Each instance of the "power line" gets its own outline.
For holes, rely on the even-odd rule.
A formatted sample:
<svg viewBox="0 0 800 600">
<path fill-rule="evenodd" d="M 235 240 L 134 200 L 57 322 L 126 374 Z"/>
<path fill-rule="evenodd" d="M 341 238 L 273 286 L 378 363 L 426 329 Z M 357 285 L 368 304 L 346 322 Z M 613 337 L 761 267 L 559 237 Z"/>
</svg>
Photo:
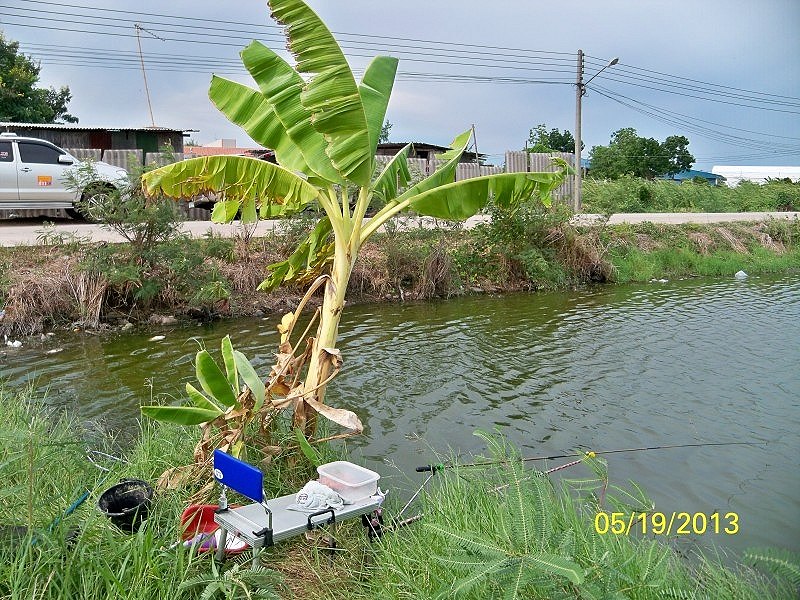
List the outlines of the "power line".
<svg viewBox="0 0 800 600">
<path fill-rule="evenodd" d="M 408 58 L 404 60 L 416 60 L 426 62 L 495 68 L 514 68 L 507 63 L 522 63 L 529 66 L 519 68 L 529 70 L 535 64 L 561 67 L 552 71 L 563 72 L 571 68 L 571 64 L 561 64 L 574 62 L 574 58 L 555 58 L 559 56 L 571 56 L 570 54 L 550 51 L 538 51 L 515 48 L 474 44 L 466 44 L 428 40 L 348 33 L 342 33 L 347 37 L 356 38 L 357 49 L 368 49 L 377 47 L 373 42 L 364 42 L 359 38 L 378 39 L 385 43 L 380 48 L 386 48 L 385 40 L 406 41 L 413 42 L 418 45 L 393 44 L 389 47 L 396 51 L 400 48 L 413 48 L 414 50 L 398 50 L 403 54 L 429 57 L 425 60 Z M 622 76 L 626 84 L 646 86 L 638 81 L 663 86 L 655 89 L 685 95 L 686 90 L 737 100 L 774 104 L 800 108 L 800 104 L 769 99 L 769 97 L 787 100 L 800 100 L 800 99 L 710 83 L 628 65 L 624 65 L 615 70 L 615 82 Z M 146 13 L 108 9 L 92 9 L 92 13 L 100 12 L 114 14 L 145 16 L 171 19 L 182 22 L 201 23 L 213 23 L 212 32 L 204 35 L 232 39 L 243 39 L 241 30 L 237 30 L 234 36 L 226 35 L 218 32 L 231 30 L 220 28 L 220 24 L 226 24 L 249 27 L 258 30 L 250 33 L 283 39 L 282 35 L 271 31 L 282 29 L 276 25 L 255 25 L 238 21 L 211 21 L 207 19 L 155 13 Z M 531 56 L 523 55 L 510 56 L 506 54 L 495 56 L 503 61 L 504 65 L 475 62 L 492 58 L 485 56 L 486 49 L 499 49 L 508 51 L 537 54 L 536 58 L 540 58 L 544 55 L 550 57 L 545 61 L 531 61 Z M 419 52 L 419 43 L 432 44 L 423 49 L 439 52 L 456 52 L 461 54 L 433 54 L 439 58 L 457 58 L 472 62 L 433 61 L 428 53 Z M 120 17 L 98 17 L 94 14 L 90 15 L 50 10 L 48 14 L 79 16 L 83 19 L 78 23 L 85 24 L 85 18 L 100 19 L 104 18 L 117 21 L 128 22 L 133 20 Z M 78 8 L 85 11 L 91 9 L 70 4 L 59 4 L 52 2 L 43 2 L 35 0 L 20 0 L 31 4 L 56 6 L 60 8 Z M 182 29 L 160 30 L 164 33 L 175 33 L 179 35 L 188 35 L 190 30 L 204 29 L 196 25 L 176 25 Z M 744 107 L 771 110 L 779 110 L 759 105 L 739 104 Z M 476 50 L 463 50 L 459 48 L 480 48 L 480 57 L 466 56 L 462 54 L 476 54 Z M 94 23 L 102 27 L 122 27 L 101 23 Z M 178 42 L 191 42 L 195 40 L 173 39 Z M 706 89 L 693 84 L 699 84 L 717 89 Z M 694 97 L 715 101 L 717 99 L 698 96 Z M 679 92 L 662 87 L 672 88 L 679 86 Z M 656 79 L 647 73 L 659 74 Z M 81 33 L 93 33 L 81 29 Z M 94 32 L 108 35 L 110 32 Z M 352 56 L 364 57 L 363 53 Z M 24 14 L 22 18 L 31 18 Z M 164 22 L 152 22 L 157 25 Z M 16 24 L 23 27 L 30 25 Z M 691 86 L 684 83 L 691 82 Z"/>
<path fill-rule="evenodd" d="M 662 77 L 695 83 L 697 83 L 708 86 L 717 87 L 733 90 L 739 92 L 745 92 L 751 94 L 769 96 L 793 100 L 800 100 L 800 98 L 789 96 L 774 94 L 758 91 L 750 90 L 688 78 L 680 76 L 634 66 L 623 63 L 618 63 L 619 69 L 624 70 L 628 69 L 639 72 L 656 74 Z M 596 63 L 607 64 L 606 60 L 601 58 L 592 56 L 589 62 Z"/>
<path fill-rule="evenodd" d="M 486 68 L 533 72 L 572 73 L 571 69 L 555 63 L 536 62 L 527 64 L 540 64 L 557 68 L 551 68 L 528 66 L 514 66 L 503 64 L 472 61 L 473 62 L 464 62 L 445 60 L 434 60 L 430 58 L 414 58 L 404 57 L 403 60 L 409 62 L 419 62 L 423 63 L 472 67 L 481 67 Z M 136 37 L 130 34 L 59 27 L 50 27 L 39 24 L 10 23 L 16 26 L 69 32 L 94 34 L 118 37 Z M 184 39 L 167 37 L 167 41 L 186 43 L 200 43 L 208 46 L 208 39 Z M 153 28 L 152 31 L 165 35 L 173 33 L 186 36 L 186 32 L 167 29 Z M 363 58 L 373 58 L 372 54 L 349 53 L 349 56 Z M 221 42 L 215 42 L 216 45 L 224 46 L 241 47 L 242 44 Z M 103 27 L 127 29 L 124 25 L 99 25 Z M 211 37 L 231 38 L 236 36 L 228 36 L 220 34 L 211 34 Z M 0 21 L 0 23 L 9 24 L 8 20 Z"/>
<path fill-rule="evenodd" d="M 413 38 L 331 31 L 333 34 L 361 38 L 377 39 L 382 41 L 389 40 L 419 43 L 426 43 L 450 46 L 455 48 L 462 47 L 474 48 L 482 50 L 502 50 L 518 52 L 527 52 L 550 55 L 573 56 L 573 52 L 565 52 L 538 50 L 457 42 L 451 42 Z M 253 24 L 239 21 L 215 20 L 179 15 L 171 15 L 160 13 L 149 13 L 82 6 L 78 5 L 54 2 L 49 2 L 42 0 L 17 0 L 19 1 L 33 4 L 75 8 L 97 12 L 104 12 L 119 13 L 129 15 L 164 17 L 180 20 L 195 21 L 207 23 L 243 26 L 254 26 Z M 283 26 L 269 24 L 257 26 L 267 29 L 277 29 L 283 31 Z"/>
<path fill-rule="evenodd" d="M 632 99 L 628 102 L 622 100 L 614 93 L 609 90 L 605 90 L 596 86 L 592 86 L 597 93 L 604 97 L 661 122 L 684 128 L 689 131 L 699 136 L 718 141 L 754 149 L 759 149 L 767 151 L 783 151 L 789 154 L 795 154 L 800 153 L 800 146 L 791 146 L 787 144 L 741 137 L 698 126 L 636 106 L 637 101 Z"/>
</svg>

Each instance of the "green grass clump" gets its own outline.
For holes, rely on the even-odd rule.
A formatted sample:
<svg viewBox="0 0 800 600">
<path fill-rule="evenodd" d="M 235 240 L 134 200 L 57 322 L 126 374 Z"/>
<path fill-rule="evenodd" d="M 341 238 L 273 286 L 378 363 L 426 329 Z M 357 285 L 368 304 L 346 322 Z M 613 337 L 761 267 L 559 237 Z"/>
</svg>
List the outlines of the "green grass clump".
<svg viewBox="0 0 800 600">
<path fill-rule="evenodd" d="M 784 181 L 774 181 L 761 185 L 743 181 L 737 187 L 713 186 L 706 183 L 683 182 L 679 183 L 662 180 L 649 180 L 631 177 L 623 177 L 614 181 L 588 179 L 584 180 L 583 199 L 585 212 L 602 214 L 656 212 L 736 212 L 800 210 L 800 185 Z"/>
<path fill-rule="evenodd" d="M 798 589 L 790 576 L 769 577 L 746 566 L 724 567 L 718 560 L 699 556 L 690 561 L 659 540 L 632 535 L 597 534 L 593 518 L 600 510 L 619 511 L 643 510 L 635 505 L 646 500 L 638 488 L 632 493 L 608 485 L 604 462 L 594 458 L 585 461 L 594 473 L 593 478 L 569 482 L 558 488 L 545 475 L 526 468 L 514 452 L 494 466 L 482 469 L 456 468 L 438 474 L 420 502 L 424 520 L 385 536 L 375 551 L 374 559 L 364 574 L 362 587 L 349 598 L 492 598 L 527 599 L 620 598 L 644 600 L 668 598 L 743 599 L 794 598 Z M 784 573 L 795 574 L 798 557 L 760 552 L 752 561 L 779 563 Z M 633 501 L 626 506 L 619 498 Z"/>
<path fill-rule="evenodd" d="M 181 428 L 143 426 L 140 438 L 119 463 L 95 454 L 95 460 L 112 469 L 107 475 L 87 459 L 87 448 L 107 450 L 102 437 L 83 428 L 79 423 L 34 405 L 28 393 L 16 393 L 0 387 L 0 402 L 5 407 L 0 439 L 0 478 L 4 483 L 0 496 L 0 598 L 12 600 L 47 599 L 98 599 L 119 598 L 149 600 L 199 597 L 207 585 L 188 587 L 182 583 L 212 573 L 210 556 L 198 556 L 181 546 L 170 550 L 173 542 L 180 538 L 179 516 L 186 505 L 187 491 L 158 491 L 147 520 L 135 535 L 121 532 L 96 508 L 97 497 L 106 489 L 125 478 L 140 478 L 154 484 L 166 468 L 191 462 L 194 440 Z M 91 492 L 87 500 L 72 514 L 64 516 L 64 511 L 87 490 Z M 21 538 L 9 535 L 11 526 L 28 529 Z M 232 588 L 238 597 L 247 597 L 237 588 Z"/>
<path fill-rule="evenodd" d="M 729 223 L 725 228 L 702 225 L 660 225 L 647 222 L 636 225 L 626 225 L 607 227 L 603 234 L 603 241 L 607 249 L 607 257 L 614 266 L 614 281 L 621 283 L 648 281 L 655 278 L 669 278 L 690 276 L 729 277 L 741 269 L 751 274 L 784 273 L 800 268 L 800 246 L 796 243 L 800 238 L 800 220 L 772 220 L 755 227 Z M 762 237 L 771 241 L 772 247 L 762 246 Z"/>
</svg>

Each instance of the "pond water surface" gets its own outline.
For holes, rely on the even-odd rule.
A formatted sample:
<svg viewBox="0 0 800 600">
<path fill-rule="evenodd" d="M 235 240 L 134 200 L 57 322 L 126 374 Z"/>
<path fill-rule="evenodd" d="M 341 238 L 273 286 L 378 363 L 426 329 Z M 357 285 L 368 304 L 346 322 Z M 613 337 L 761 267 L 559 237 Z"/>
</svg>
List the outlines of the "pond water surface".
<svg viewBox="0 0 800 600">
<path fill-rule="evenodd" d="M 758 445 L 721 446 L 612 454 L 608 456 L 612 482 L 635 480 L 645 488 L 662 512 L 736 512 L 741 529 L 733 536 L 706 534 L 703 539 L 737 551 L 758 544 L 800 549 L 800 276 L 779 278 L 753 277 L 747 280 L 695 280 L 600 287 L 574 292 L 462 298 L 433 303 L 348 306 L 342 323 L 340 348 L 346 362 L 342 373 L 330 388 L 329 402 L 357 411 L 366 427 L 364 435 L 347 443 L 355 458 L 381 473 L 388 484 L 409 487 L 417 480 L 412 467 L 437 460 L 436 454 L 460 453 L 468 461 L 485 446 L 473 431 L 498 429 L 528 457 L 567 453 L 578 447 L 598 450 L 693 443 L 752 442 Z M 269 367 L 276 342 L 276 318 L 231 321 L 210 327 L 184 327 L 139 333 L 58 335 L 6 350 L 0 358 L 0 376 L 16 387 L 30 381 L 48 392 L 45 400 L 112 428 L 135 428 L 139 405 L 166 394 L 182 399 L 184 383 L 193 380 L 192 360 L 200 341 L 214 353 L 225 334 L 260 367 Z M 159 332 L 164 340 L 148 341 Z"/>
</svg>

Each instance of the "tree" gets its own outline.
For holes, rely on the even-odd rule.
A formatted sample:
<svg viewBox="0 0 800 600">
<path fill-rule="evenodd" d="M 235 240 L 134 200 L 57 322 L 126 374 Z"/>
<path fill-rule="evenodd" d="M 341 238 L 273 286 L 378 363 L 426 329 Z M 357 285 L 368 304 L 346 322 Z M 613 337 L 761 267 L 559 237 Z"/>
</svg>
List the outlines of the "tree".
<svg viewBox="0 0 800 600">
<path fill-rule="evenodd" d="M 662 144 L 653 138 L 640 137 L 634 128 L 623 128 L 613 133 L 609 146 L 594 146 L 590 153 L 591 173 L 594 177 L 614 179 L 627 175 L 651 179 L 662 176 L 674 174 L 691 168 L 695 158 L 688 151 L 689 140 L 683 136 L 669 136 Z"/>
<path fill-rule="evenodd" d="M 463 220 L 479 211 L 491 196 L 498 206 L 512 208 L 533 197 L 549 203 L 549 192 L 562 182 L 569 167 L 561 160 L 558 171 L 550 173 L 506 173 L 454 182 L 456 167 L 469 142 L 471 129 L 457 136 L 434 174 L 413 184 L 407 163 L 410 145 L 406 146 L 374 177 L 376 149 L 396 73 L 398 60 L 380 55 L 369 64 L 360 83 L 356 81 L 341 50 L 322 20 L 301 0 L 269 0 L 272 17 L 284 25 L 290 51 L 298 61 L 296 70 L 267 46 L 254 41 L 241 52 L 242 61 L 258 85 L 258 90 L 214 75 L 208 95 L 219 110 L 261 144 L 275 150 L 277 165 L 237 155 L 201 157 L 168 165 L 143 176 L 145 192 L 183 199 L 211 191 L 221 196 L 211 215 L 214 221 L 231 221 L 239 211 L 243 222 L 295 213 L 314 202 L 326 214 L 287 260 L 269 265 L 270 274 L 260 289 L 271 289 L 283 283 L 311 284 L 296 310 L 283 316 L 279 351 L 266 385 L 266 405 L 275 409 L 294 406 L 293 425 L 309 437 L 315 433 L 317 412 L 356 433 L 363 426 L 354 412 L 325 405 L 325 388 L 341 367 L 342 359 L 336 345 L 347 286 L 356 259 L 364 242 L 392 217 L 405 210 L 444 219 Z M 314 293 L 323 290 L 323 303 L 298 341 L 291 339 L 298 317 Z M 364 217 L 373 199 L 379 200 L 380 209 L 367 221 Z"/>
<path fill-rule="evenodd" d="M 545 124 L 540 124 L 529 132 L 528 151 L 534 153 L 544 153 L 557 152 L 574 153 L 575 145 L 575 141 L 572 133 L 567 130 L 560 132 L 556 127 L 547 132 Z M 584 148 L 582 143 L 581 148 Z"/>
<path fill-rule="evenodd" d="M 388 142 L 391 128 L 392 128 L 393 124 L 387 120 L 383 123 L 379 136 L 379 143 L 383 143 Z"/>
<path fill-rule="evenodd" d="M 79 120 L 67 112 L 67 105 L 72 97 L 68 87 L 64 86 L 57 90 L 53 87 L 46 89 L 34 87 L 39 80 L 40 65 L 19 52 L 19 43 L 8 40 L 0 32 L 0 120 L 15 122 L 46 123 L 55 123 L 60 121 L 75 123 Z"/>
</svg>

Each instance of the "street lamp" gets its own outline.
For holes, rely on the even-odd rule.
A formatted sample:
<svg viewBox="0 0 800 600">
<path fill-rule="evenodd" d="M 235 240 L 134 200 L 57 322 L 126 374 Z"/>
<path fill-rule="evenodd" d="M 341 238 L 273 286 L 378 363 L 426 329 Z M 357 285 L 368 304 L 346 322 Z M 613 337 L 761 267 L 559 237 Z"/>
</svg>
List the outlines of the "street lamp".
<svg viewBox="0 0 800 600">
<path fill-rule="evenodd" d="M 586 85 L 606 69 L 618 63 L 620 58 L 615 57 L 607 64 L 585 82 L 583 80 L 584 54 L 582 50 L 578 50 L 577 74 L 576 83 L 576 113 L 575 136 L 575 170 L 573 200 L 573 208 L 576 213 L 582 209 L 582 185 L 581 150 L 582 143 L 581 136 L 581 123 L 582 97 L 586 92 Z"/>
</svg>

